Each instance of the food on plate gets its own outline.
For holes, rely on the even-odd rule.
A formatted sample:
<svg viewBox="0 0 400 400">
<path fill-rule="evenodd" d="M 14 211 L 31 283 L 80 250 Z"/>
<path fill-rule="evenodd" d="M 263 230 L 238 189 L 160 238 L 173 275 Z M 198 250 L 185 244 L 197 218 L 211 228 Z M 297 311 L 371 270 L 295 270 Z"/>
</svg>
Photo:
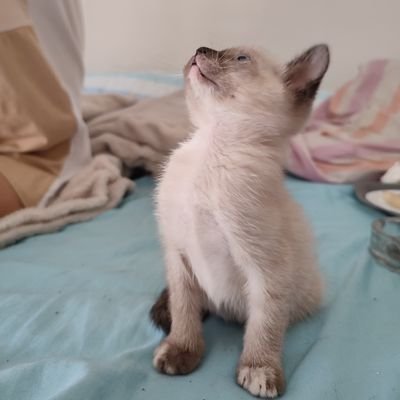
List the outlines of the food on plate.
<svg viewBox="0 0 400 400">
<path fill-rule="evenodd" d="M 400 210 L 400 191 L 398 192 L 391 191 L 389 190 L 385 190 L 383 193 L 383 197 L 386 202 L 391 206 L 396 208 Z"/>
</svg>

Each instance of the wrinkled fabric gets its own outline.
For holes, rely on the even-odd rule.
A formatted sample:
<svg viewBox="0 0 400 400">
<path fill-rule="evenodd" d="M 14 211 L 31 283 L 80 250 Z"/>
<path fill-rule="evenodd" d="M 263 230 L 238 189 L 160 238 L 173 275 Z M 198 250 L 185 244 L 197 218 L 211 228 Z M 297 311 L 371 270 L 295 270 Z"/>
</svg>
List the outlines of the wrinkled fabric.
<svg viewBox="0 0 400 400">
<path fill-rule="evenodd" d="M 50 2 L 46 0 L 1 0 L 0 6 L 0 170 L 25 207 L 37 206 L 44 198 L 54 192 L 75 173 L 88 163 L 90 159 L 89 137 L 79 111 L 79 101 L 83 77 L 82 48 L 83 39 L 81 11 L 79 0 L 59 0 Z"/>
<path fill-rule="evenodd" d="M 92 221 L 67 227 L 61 232 L 30 238 L 12 247 L 0 251 L 0 398 L 6 400 L 115 400 L 174 399 L 199 400 L 254 399 L 237 386 L 234 379 L 235 369 L 242 345 L 243 328 L 211 317 L 204 324 L 207 351 L 201 367 L 192 374 L 180 377 L 169 377 L 158 374 L 152 367 L 152 354 L 162 335 L 149 321 L 148 312 L 157 295 L 164 286 L 164 269 L 153 211 L 153 181 L 147 178 L 138 181 L 135 192 L 127 198 L 119 208 L 108 211 Z M 325 304 L 321 312 L 289 330 L 284 347 L 284 366 L 288 385 L 284 400 L 400 399 L 400 366 L 398 306 L 400 302 L 400 276 L 389 271 L 374 262 L 367 251 L 371 221 L 381 214 L 358 203 L 350 186 L 315 184 L 289 179 L 289 189 L 303 206 L 314 227 L 322 269 L 327 288 Z"/>
<path fill-rule="evenodd" d="M 360 68 L 358 75 L 340 88 L 314 111 L 307 125 L 303 131 L 292 138 L 287 161 L 287 170 L 298 176 L 313 181 L 336 183 L 344 183 L 355 182 L 372 177 L 377 177 L 385 171 L 396 161 L 400 160 L 400 61 L 394 60 L 373 60 Z"/>
<path fill-rule="evenodd" d="M 91 95 L 83 95 L 82 113 L 88 128 L 93 158 L 88 165 L 76 172 L 61 189 L 53 194 L 43 206 L 25 208 L 0 219 L 0 249 L 28 236 L 57 231 L 67 225 L 88 220 L 119 204 L 127 193 L 133 190 L 134 184 L 126 176 L 138 166 L 155 175 L 159 174 L 163 163 L 169 154 L 188 134 L 190 130 L 189 120 L 185 111 L 184 97 L 180 91 L 163 97 L 138 101 L 135 97 L 115 94 Z"/>
<path fill-rule="evenodd" d="M 187 138 L 191 131 L 191 126 L 186 108 L 185 99 L 182 90 L 164 96 L 136 101 L 132 100 L 132 105 L 128 103 L 118 108 L 101 112 L 102 108 L 111 107 L 111 104 L 102 104 L 101 99 L 103 98 L 105 103 L 107 98 L 113 97 L 117 99 L 124 96 L 103 95 L 95 96 L 85 95 L 83 113 L 84 117 L 90 112 L 92 118 L 86 118 L 93 154 L 111 154 L 121 160 L 125 167 L 129 169 L 137 167 L 142 167 L 156 176 L 160 172 L 160 168 L 168 155 L 177 147 L 180 142 Z M 88 107 L 94 103 L 97 107 Z M 99 112 L 96 116 L 96 108 Z"/>
</svg>

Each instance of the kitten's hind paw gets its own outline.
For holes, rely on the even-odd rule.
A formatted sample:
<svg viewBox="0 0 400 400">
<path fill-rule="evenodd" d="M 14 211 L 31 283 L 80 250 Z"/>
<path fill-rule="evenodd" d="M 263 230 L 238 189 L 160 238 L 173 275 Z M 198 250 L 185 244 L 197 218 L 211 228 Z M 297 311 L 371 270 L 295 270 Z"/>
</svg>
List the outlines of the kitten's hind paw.
<svg viewBox="0 0 400 400">
<path fill-rule="evenodd" d="M 285 389 L 285 384 L 283 372 L 280 367 L 269 365 L 259 367 L 255 367 L 246 365 L 239 365 L 237 372 L 237 380 L 238 384 L 255 396 L 266 398 L 274 398 L 282 394 Z"/>
</svg>

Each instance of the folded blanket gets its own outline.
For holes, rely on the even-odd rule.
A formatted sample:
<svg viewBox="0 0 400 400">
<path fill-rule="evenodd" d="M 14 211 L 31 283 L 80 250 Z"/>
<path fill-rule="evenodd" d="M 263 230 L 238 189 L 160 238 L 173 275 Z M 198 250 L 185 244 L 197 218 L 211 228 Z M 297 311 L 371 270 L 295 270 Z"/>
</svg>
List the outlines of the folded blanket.
<svg viewBox="0 0 400 400">
<path fill-rule="evenodd" d="M 134 183 L 126 177 L 132 168 L 140 166 L 153 174 L 158 174 L 162 163 L 171 150 L 189 133 L 190 125 L 185 109 L 184 98 L 180 91 L 167 96 L 139 101 L 132 96 L 112 95 L 85 95 L 82 100 L 82 113 L 89 130 L 93 157 L 92 161 L 75 175 L 68 183 L 42 206 L 22 209 L 0 220 L 0 248 L 31 235 L 56 231 L 68 224 L 84 221 L 118 205 L 125 194 L 134 189 Z"/>
<path fill-rule="evenodd" d="M 47 207 L 34 207 L 26 208 L 0 219 L 0 248 L 33 234 L 54 232 L 69 224 L 88 220 L 108 209 L 115 208 L 126 193 L 133 189 L 133 182 L 121 176 L 121 166 L 119 160 L 111 156 L 99 156 L 94 158 L 92 162 L 73 177 Z"/>
<path fill-rule="evenodd" d="M 294 137 L 291 142 L 287 163 L 287 169 L 294 174 L 309 180 L 336 183 L 354 182 L 384 172 L 396 161 L 400 159 L 400 61 L 388 60 L 374 60 L 361 68 L 357 77 L 340 88 L 335 94 L 320 105 L 313 114 L 304 131 Z"/>
<path fill-rule="evenodd" d="M 142 167 L 156 176 L 166 156 L 176 147 L 179 142 L 186 138 L 190 130 L 190 124 L 186 109 L 183 91 L 178 91 L 167 96 L 137 101 L 126 107 L 119 107 L 110 112 L 105 112 L 99 102 L 109 100 L 109 96 L 100 95 L 86 96 L 86 101 L 83 105 L 83 113 L 89 129 L 93 154 L 109 153 L 114 155 L 120 159 L 126 169 L 131 169 L 137 167 Z M 98 106 L 97 116 L 91 118 L 87 117 L 88 107 L 97 102 Z"/>
</svg>

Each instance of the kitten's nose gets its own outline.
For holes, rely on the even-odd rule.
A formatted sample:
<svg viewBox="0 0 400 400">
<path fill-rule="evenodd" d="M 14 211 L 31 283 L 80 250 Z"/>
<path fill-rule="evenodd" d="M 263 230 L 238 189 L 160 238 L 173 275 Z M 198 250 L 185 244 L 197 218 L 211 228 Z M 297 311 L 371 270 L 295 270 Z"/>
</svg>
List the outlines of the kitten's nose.
<svg viewBox="0 0 400 400">
<path fill-rule="evenodd" d="M 216 54 L 217 52 L 218 51 L 205 47 L 201 47 L 196 50 L 196 55 L 201 54 L 207 55 L 211 56 Z"/>
</svg>

